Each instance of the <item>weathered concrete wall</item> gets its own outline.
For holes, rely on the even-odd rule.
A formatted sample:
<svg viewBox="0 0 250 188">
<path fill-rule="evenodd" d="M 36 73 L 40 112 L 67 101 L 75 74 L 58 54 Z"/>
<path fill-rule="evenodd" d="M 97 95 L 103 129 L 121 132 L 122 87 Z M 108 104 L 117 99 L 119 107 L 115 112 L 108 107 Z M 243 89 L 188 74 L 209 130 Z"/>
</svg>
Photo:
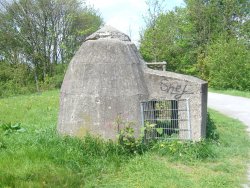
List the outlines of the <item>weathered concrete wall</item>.
<svg viewBox="0 0 250 188">
<path fill-rule="evenodd" d="M 193 140 L 198 140 L 205 135 L 207 100 L 207 83 L 199 79 L 189 76 L 169 72 L 157 71 L 147 68 L 135 46 L 126 35 L 111 27 L 105 27 L 92 35 L 84 42 L 71 61 L 67 71 L 61 88 L 60 107 L 58 126 L 58 130 L 61 134 L 65 134 L 77 136 L 84 136 L 88 133 L 100 136 L 107 139 L 115 139 L 117 134 L 116 119 L 120 116 L 124 121 L 136 123 L 136 131 L 138 134 L 142 124 L 141 119 L 141 115 L 140 102 L 152 99 L 190 99 L 191 123 L 193 131 L 192 136 Z"/>
<path fill-rule="evenodd" d="M 149 93 L 149 99 L 166 99 L 170 100 L 189 99 L 190 113 L 191 126 L 192 130 L 192 136 L 191 134 L 193 140 L 199 140 L 205 136 L 206 128 L 207 101 L 207 82 L 194 77 L 165 71 L 158 71 L 150 69 L 145 67 L 144 69 L 144 73 Z M 186 107 L 179 106 L 179 108 L 184 108 Z M 183 126 L 180 122 L 180 128 Z M 182 117 L 186 117 L 183 113 Z M 184 134 L 183 137 L 187 137 Z"/>
<path fill-rule="evenodd" d="M 83 43 L 83 44 L 74 57 L 71 62 L 66 73 L 61 90 L 61 95 L 59 119 L 59 124 L 58 129 L 60 133 L 80 136 L 84 136 L 87 132 L 91 134 L 99 135 L 107 139 L 114 139 L 118 133 L 115 125 L 116 120 L 119 115 L 124 121 L 132 121 L 141 126 L 140 102 L 148 98 L 148 93 L 142 70 L 142 65 L 138 59 L 138 56 L 134 50 L 135 46 L 130 42 L 125 42 L 115 39 L 100 39 L 98 40 L 89 40 Z"/>
</svg>

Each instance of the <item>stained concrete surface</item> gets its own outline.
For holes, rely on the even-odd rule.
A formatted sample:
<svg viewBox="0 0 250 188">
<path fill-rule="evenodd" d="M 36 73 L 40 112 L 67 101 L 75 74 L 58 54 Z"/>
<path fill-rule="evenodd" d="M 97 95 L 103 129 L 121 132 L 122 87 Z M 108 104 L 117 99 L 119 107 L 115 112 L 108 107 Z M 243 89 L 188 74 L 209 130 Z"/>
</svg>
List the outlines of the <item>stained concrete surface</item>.
<svg viewBox="0 0 250 188">
<path fill-rule="evenodd" d="M 208 107 L 216 110 L 226 115 L 234 118 L 239 120 L 245 124 L 250 137 L 250 99 L 242 97 L 226 95 L 222 94 L 212 93 L 208 92 Z M 249 166 L 247 174 L 248 178 L 248 186 L 247 184 L 241 185 L 245 188 L 250 188 L 250 166 Z"/>
<path fill-rule="evenodd" d="M 136 47 L 127 35 L 110 26 L 106 26 L 91 35 L 83 43 L 72 59 L 70 63 L 61 88 L 60 107 L 58 123 L 58 131 L 62 134 L 82 137 L 88 134 L 99 136 L 106 139 L 115 139 L 121 127 L 117 124 L 117 119 L 121 119 L 126 122 L 133 122 L 136 135 L 139 135 L 143 121 L 142 119 L 141 102 L 152 100 L 186 100 L 190 107 L 189 118 L 189 123 L 192 130 L 190 135 L 192 140 L 199 140 L 205 136 L 206 127 L 207 99 L 207 82 L 194 77 L 165 71 L 158 71 L 150 69 L 146 66 L 146 62 L 142 58 Z M 186 135 L 190 133 L 184 129 L 189 125 L 186 123 L 184 128 L 184 123 L 179 126 Z"/>
</svg>

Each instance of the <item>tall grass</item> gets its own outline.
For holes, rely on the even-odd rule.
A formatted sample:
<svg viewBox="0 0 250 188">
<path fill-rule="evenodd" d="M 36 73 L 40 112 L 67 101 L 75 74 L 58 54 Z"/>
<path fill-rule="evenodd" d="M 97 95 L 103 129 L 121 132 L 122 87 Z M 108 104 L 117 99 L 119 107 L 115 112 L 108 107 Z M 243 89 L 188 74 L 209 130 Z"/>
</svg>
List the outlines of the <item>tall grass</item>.
<svg viewBox="0 0 250 188">
<path fill-rule="evenodd" d="M 213 187 L 239 187 L 246 179 L 246 164 L 249 157 L 250 142 L 244 126 L 238 121 L 226 117 L 214 111 L 210 110 L 211 118 L 214 121 L 213 130 L 216 130 L 216 137 L 210 135 L 211 140 L 205 140 L 199 143 L 164 142 L 157 143 L 141 154 L 131 154 L 121 146 L 110 141 L 104 141 L 100 138 L 93 138 L 89 136 L 82 139 L 69 137 L 63 137 L 57 134 L 56 128 L 58 111 L 58 91 L 52 91 L 37 95 L 31 95 L 0 99 L 0 125 L 12 122 L 12 124 L 18 123 L 26 131 L 17 131 L 13 130 L 6 134 L 4 129 L 0 128 L 0 187 L 96 187 Z"/>
</svg>

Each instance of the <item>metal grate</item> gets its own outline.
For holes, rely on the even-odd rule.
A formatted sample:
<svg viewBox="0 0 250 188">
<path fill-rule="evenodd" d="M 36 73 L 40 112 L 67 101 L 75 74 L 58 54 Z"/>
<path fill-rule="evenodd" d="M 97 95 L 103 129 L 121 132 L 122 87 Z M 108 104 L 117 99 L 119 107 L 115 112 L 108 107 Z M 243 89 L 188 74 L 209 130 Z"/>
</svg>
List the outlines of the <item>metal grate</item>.
<svg viewBox="0 0 250 188">
<path fill-rule="evenodd" d="M 190 120 L 189 103 L 189 99 L 182 99 L 180 100 L 153 100 L 149 101 L 141 102 L 142 122 L 144 128 L 145 126 L 145 139 L 185 139 L 183 140 L 191 139 L 191 125 Z"/>
</svg>

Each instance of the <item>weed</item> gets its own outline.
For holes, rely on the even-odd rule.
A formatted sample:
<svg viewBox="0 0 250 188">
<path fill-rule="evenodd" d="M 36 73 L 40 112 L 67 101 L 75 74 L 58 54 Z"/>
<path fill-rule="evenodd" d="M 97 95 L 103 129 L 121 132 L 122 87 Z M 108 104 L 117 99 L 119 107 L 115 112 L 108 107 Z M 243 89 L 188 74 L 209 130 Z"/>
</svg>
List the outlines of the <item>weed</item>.
<svg viewBox="0 0 250 188">
<path fill-rule="evenodd" d="M 24 132 L 27 130 L 21 127 L 21 123 L 14 123 L 16 124 L 8 123 L 3 123 L 5 124 L 1 124 L 0 127 L 3 131 L 4 129 L 4 134 L 7 135 L 13 133 L 19 133 Z"/>
<path fill-rule="evenodd" d="M 128 153 L 133 154 L 140 154 L 144 153 L 146 149 L 146 145 L 143 142 L 143 137 L 142 135 L 138 136 L 135 135 L 135 131 L 133 127 L 135 125 L 132 123 L 126 123 L 126 124 L 122 126 L 125 127 L 119 130 L 117 137 L 118 137 L 118 141 L 119 145 L 121 145 Z"/>
<path fill-rule="evenodd" d="M 171 140 L 167 140 L 156 143 L 152 149 L 154 152 L 158 153 L 163 156 L 168 156 L 172 158 L 173 159 L 178 160 L 191 161 L 204 160 L 210 158 L 214 158 L 216 155 L 212 148 L 210 143 L 208 141 L 204 140 L 197 142 L 189 141 Z"/>
</svg>

